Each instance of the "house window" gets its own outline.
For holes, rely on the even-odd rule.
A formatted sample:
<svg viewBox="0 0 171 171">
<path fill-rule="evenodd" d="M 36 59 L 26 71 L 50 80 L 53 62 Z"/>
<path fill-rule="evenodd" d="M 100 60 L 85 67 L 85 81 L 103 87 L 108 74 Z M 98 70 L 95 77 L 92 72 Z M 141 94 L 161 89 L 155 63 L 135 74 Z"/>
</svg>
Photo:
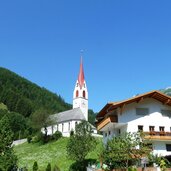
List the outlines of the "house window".
<svg viewBox="0 0 171 171">
<path fill-rule="evenodd" d="M 161 110 L 162 115 L 166 117 L 171 117 L 171 110 Z"/>
<path fill-rule="evenodd" d="M 143 126 L 142 125 L 138 125 L 138 131 L 143 131 Z"/>
<path fill-rule="evenodd" d="M 155 126 L 154 128 L 154 126 L 149 126 L 149 130 L 150 132 L 154 131 Z"/>
<path fill-rule="evenodd" d="M 79 91 L 77 89 L 76 91 L 76 97 L 80 96 L 79 95 Z"/>
<path fill-rule="evenodd" d="M 148 115 L 149 113 L 149 109 L 147 108 L 136 108 L 136 115 Z"/>
<path fill-rule="evenodd" d="M 103 134 L 106 136 L 104 137 L 107 137 L 107 133 Z"/>
<path fill-rule="evenodd" d="M 166 144 L 166 149 L 167 151 L 171 151 L 171 144 Z"/>
<path fill-rule="evenodd" d="M 111 133 L 109 130 L 108 133 L 109 137 Z"/>
<path fill-rule="evenodd" d="M 83 90 L 83 96 L 85 99 L 86 95 L 85 90 Z"/>
<path fill-rule="evenodd" d="M 160 126 L 159 129 L 160 132 L 164 132 L 164 127 L 162 126 Z"/>
</svg>

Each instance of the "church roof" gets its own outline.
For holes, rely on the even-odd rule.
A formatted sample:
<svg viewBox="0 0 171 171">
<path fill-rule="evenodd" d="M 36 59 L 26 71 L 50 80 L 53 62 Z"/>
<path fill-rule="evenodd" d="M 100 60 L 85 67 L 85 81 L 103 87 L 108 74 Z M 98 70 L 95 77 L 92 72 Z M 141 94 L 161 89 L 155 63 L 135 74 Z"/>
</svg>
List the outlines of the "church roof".
<svg viewBox="0 0 171 171">
<path fill-rule="evenodd" d="M 83 113 L 82 112 L 80 108 L 73 108 L 75 109 L 68 110 L 63 112 L 57 113 L 53 115 L 51 115 L 51 117 L 54 121 L 54 118 L 58 123 L 67 121 L 76 120 L 86 120 Z"/>
<path fill-rule="evenodd" d="M 81 89 L 84 84 L 84 75 L 83 64 L 82 59 L 81 57 L 80 69 L 78 77 L 78 82 L 80 86 Z"/>
</svg>

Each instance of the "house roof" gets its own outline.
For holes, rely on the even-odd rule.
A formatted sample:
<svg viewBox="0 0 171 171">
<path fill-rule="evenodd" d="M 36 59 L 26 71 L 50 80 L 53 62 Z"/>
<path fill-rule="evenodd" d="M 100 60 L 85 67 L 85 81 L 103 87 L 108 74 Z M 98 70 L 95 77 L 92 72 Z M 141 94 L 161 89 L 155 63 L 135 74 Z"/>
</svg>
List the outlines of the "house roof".
<svg viewBox="0 0 171 171">
<path fill-rule="evenodd" d="M 160 92 L 160 91 L 155 90 L 153 91 L 147 92 L 147 93 L 136 96 L 122 101 L 116 102 L 111 102 L 106 104 L 101 110 L 96 117 L 97 118 L 103 117 L 106 113 L 115 109 L 119 107 L 122 108 L 126 105 L 134 102 L 139 102 L 146 98 L 152 98 L 157 100 L 166 105 L 167 105 L 171 106 L 171 96 L 169 96 L 165 94 Z"/>
<path fill-rule="evenodd" d="M 63 112 L 57 113 L 53 115 L 51 115 L 51 119 L 55 120 L 54 119 L 58 122 L 58 123 L 67 121 L 76 120 L 86 120 L 83 113 L 82 112 L 80 108 L 73 108 L 75 109 L 68 110 Z"/>
</svg>

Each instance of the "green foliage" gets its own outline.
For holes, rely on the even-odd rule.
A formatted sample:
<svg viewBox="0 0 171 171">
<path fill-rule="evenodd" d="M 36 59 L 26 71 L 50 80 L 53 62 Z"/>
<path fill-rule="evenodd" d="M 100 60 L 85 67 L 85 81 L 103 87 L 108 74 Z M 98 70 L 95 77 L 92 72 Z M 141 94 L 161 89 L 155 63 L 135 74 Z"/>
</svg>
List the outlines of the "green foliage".
<svg viewBox="0 0 171 171">
<path fill-rule="evenodd" d="M 33 165 L 33 171 L 37 171 L 38 169 L 38 164 L 36 160 Z"/>
<path fill-rule="evenodd" d="M 157 155 L 149 154 L 148 157 L 150 167 L 151 166 L 155 163 L 157 166 L 161 168 L 161 171 L 163 169 L 164 170 L 166 168 L 170 168 L 171 167 L 171 163 L 165 158 L 161 156 L 159 156 L 156 154 Z"/>
<path fill-rule="evenodd" d="M 60 171 L 59 167 L 56 165 L 55 165 L 53 169 L 53 171 Z"/>
<path fill-rule="evenodd" d="M 51 120 L 50 122 L 48 111 L 45 109 L 42 108 L 36 111 L 31 115 L 31 119 L 32 127 L 36 129 L 38 132 L 41 128 L 45 128 L 45 130 L 47 126 L 51 124 Z"/>
<path fill-rule="evenodd" d="M 94 113 L 94 111 L 90 109 L 88 111 L 88 120 L 91 124 L 95 126 L 95 123 L 96 113 Z"/>
<path fill-rule="evenodd" d="M 70 136 L 73 136 L 74 135 L 74 131 L 72 129 L 70 132 Z"/>
<path fill-rule="evenodd" d="M 95 148 L 96 144 L 96 142 L 95 138 L 91 136 L 91 130 L 90 130 L 88 122 L 84 121 L 82 122 L 76 126 L 76 131 L 74 135 L 70 137 L 69 141 L 67 145 L 67 153 L 69 157 L 70 158 L 79 162 L 83 162 L 88 153 Z"/>
<path fill-rule="evenodd" d="M 0 68 L 0 81 L 1 79 L 0 86 L 0 102 L 4 103 L 10 111 L 13 111 L 21 114 L 27 117 L 31 114 L 40 109 L 40 108 L 44 108 L 50 113 L 60 112 L 66 110 L 71 109 L 71 105 L 66 103 L 65 102 L 61 97 L 51 92 L 44 88 L 42 88 L 31 82 L 8 70 L 4 68 Z"/>
<path fill-rule="evenodd" d="M 32 139 L 32 136 L 30 134 L 27 138 L 27 142 L 30 143 L 31 143 Z"/>
<path fill-rule="evenodd" d="M 51 171 L 51 164 L 49 162 L 46 169 L 46 171 Z"/>
<path fill-rule="evenodd" d="M 4 110 L 8 110 L 8 109 L 6 105 L 2 103 L 0 103 L 0 109 Z"/>
<path fill-rule="evenodd" d="M 52 136 L 53 139 L 56 140 L 57 140 L 62 137 L 62 133 L 60 131 L 56 131 Z"/>
<path fill-rule="evenodd" d="M 105 148 L 103 157 L 104 161 L 109 167 L 110 169 L 119 168 L 129 168 L 127 167 L 132 166 L 144 155 L 146 155 L 150 153 L 150 151 L 148 147 L 144 142 L 143 138 L 141 135 L 141 133 L 128 133 L 118 137 L 115 137 L 107 142 L 107 144 Z M 136 148 L 139 147 L 138 149 Z"/>
<path fill-rule="evenodd" d="M 7 116 L 4 116 L 0 121 L 0 152 L 0 170 L 2 170 L 11 171 L 15 166 L 16 168 L 17 158 L 14 153 L 13 150 L 12 144 L 13 140 L 13 134 L 10 128 L 10 125 L 9 120 Z"/>
</svg>

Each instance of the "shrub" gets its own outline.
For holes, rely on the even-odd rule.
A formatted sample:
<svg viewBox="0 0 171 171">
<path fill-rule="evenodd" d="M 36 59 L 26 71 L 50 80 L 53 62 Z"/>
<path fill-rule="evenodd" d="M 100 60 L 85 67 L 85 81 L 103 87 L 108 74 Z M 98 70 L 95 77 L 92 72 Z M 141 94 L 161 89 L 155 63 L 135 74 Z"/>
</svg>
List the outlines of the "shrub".
<svg viewBox="0 0 171 171">
<path fill-rule="evenodd" d="M 31 135 L 30 134 L 27 138 L 27 142 L 30 143 L 31 143 L 32 139 Z"/>
<path fill-rule="evenodd" d="M 56 131 L 52 136 L 54 140 L 57 140 L 62 137 L 62 133 L 60 131 Z"/>
<path fill-rule="evenodd" d="M 46 171 L 51 171 L 51 164 L 49 162 L 46 168 Z"/>
<path fill-rule="evenodd" d="M 36 160 L 33 165 L 33 171 L 37 171 L 38 169 L 38 165 Z"/>
<path fill-rule="evenodd" d="M 59 167 L 56 165 L 55 165 L 53 169 L 53 171 L 60 171 Z"/>
<path fill-rule="evenodd" d="M 70 132 L 70 136 L 73 136 L 74 135 L 74 131 L 72 129 Z"/>
</svg>

